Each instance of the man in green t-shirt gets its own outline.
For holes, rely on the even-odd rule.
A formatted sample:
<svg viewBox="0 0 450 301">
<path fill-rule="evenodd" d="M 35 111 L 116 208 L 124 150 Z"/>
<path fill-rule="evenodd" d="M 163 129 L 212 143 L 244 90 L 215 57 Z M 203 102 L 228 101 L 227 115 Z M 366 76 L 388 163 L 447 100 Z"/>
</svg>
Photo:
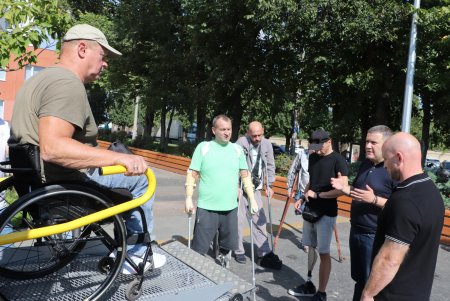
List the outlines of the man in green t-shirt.
<svg viewBox="0 0 450 301">
<path fill-rule="evenodd" d="M 241 147 L 230 142 L 232 128 L 231 119 L 224 115 L 218 115 L 213 120 L 212 130 L 215 136 L 215 140 L 200 143 L 196 148 L 187 174 L 186 185 L 186 213 L 191 214 L 196 211 L 192 201 L 192 197 L 196 179 L 200 180 L 198 201 L 192 248 L 200 254 L 206 254 L 215 235 L 219 230 L 219 239 L 220 253 L 218 259 L 223 266 L 228 267 L 229 261 L 229 251 L 238 249 L 237 215 L 239 175 L 241 176 L 244 188 L 250 200 L 249 205 L 251 214 L 257 213 L 258 209 L 254 196 L 253 187 L 249 173 L 245 155 Z"/>
<path fill-rule="evenodd" d="M 108 67 L 108 57 L 116 57 L 122 54 L 109 45 L 105 35 L 98 29 L 87 24 L 78 24 L 69 29 L 63 39 L 59 63 L 40 72 L 26 81 L 17 94 L 12 119 L 10 144 L 19 145 L 31 144 L 39 147 L 43 173 L 42 177 L 46 182 L 76 180 L 81 181 L 94 182 L 108 188 L 128 189 L 135 199 L 144 194 L 148 185 L 144 174 L 148 167 L 146 161 L 140 156 L 115 152 L 96 147 L 97 126 L 93 116 L 84 85 L 98 79 L 104 69 Z M 146 223 L 138 210 L 134 209 L 124 214 L 128 235 L 139 233 L 150 235 L 153 227 L 153 218 L 152 213 L 153 197 L 142 206 Z M 144 244 L 129 245 L 128 253 L 136 264 L 142 263 L 146 248 Z M 127 168 L 126 174 L 100 176 L 97 167 L 121 165 Z M 165 256 L 153 253 L 154 267 L 160 267 L 166 262 Z M 126 260 L 123 267 L 123 273 L 128 274 L 136 272 Z M 151 268 L 151 262 L 146 262 L 145 269 Z"/>
</svg>

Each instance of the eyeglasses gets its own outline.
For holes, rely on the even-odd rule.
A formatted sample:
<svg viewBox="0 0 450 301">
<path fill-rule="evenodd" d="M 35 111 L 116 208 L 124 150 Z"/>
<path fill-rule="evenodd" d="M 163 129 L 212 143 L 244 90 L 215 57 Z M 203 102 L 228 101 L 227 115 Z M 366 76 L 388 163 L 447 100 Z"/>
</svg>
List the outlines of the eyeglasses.
<svg viewBox="0 0 450 301">
<path fill-rule="evenodd" d="M 310 144 L 318 144 L 326 142 L 330 140 L 331 139 L 328 138 L 324 139 L 310 139 L 308 140 Z"/>
</svg>

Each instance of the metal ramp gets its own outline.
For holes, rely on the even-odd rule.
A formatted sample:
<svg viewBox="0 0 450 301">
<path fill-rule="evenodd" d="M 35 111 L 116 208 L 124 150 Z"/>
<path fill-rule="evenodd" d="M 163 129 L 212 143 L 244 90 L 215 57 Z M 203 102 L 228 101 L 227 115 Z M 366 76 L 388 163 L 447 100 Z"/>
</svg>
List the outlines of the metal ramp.
<svg viewBox="0 0 450 301">
<path fill-rule="evenodd" d="M 245 296 L 252 292 L 253 285 L 215 263 L 211 258 L 204 257 L 177 241 L 173 241 L 160 247 L 153 245 L 153 251 L 166 255 L 167 261 L 163 267 L 146 273 L 141 296 L 138 300 L 174 301 L 179 300 L 187 301 L 192 300 L 209 300 L 232 300 L 240 295 Z M 88 256 L 79 256 L 66 267 L 60 270 L 57 277 L 53 274 L 38 279 L 24 280 L 11 279 L 0 277 L 0 292 L 7 300 L 28 301 L 53 300 L 58 301 L 73 301 L 82 300 L 89 295 L 91 285 L 103 280 L 94 277 L 99 273 L 92 273 L 97 267 L 98 262 L 101 258 L 92 254 Z M 133 280 L 134 276 L 119 275 L 114 284 L 101 299 L 107 301 L 126 300 L 125 295 L 126 286 Z"/>
</svg>

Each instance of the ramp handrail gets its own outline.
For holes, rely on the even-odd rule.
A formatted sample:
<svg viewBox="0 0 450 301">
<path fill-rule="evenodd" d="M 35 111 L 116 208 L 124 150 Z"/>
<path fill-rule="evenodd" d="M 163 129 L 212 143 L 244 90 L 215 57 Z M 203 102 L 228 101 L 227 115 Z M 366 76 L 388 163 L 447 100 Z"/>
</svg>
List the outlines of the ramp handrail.
<svg viewBox="0 0 450 301">
<path fill-rule="evenodd" d="M 0 246 L 30 239 L 34 239 L 66 232 L 76 229 L 94 222 L 96 222 L 121 213 L 137 207 L 143 204 L 152 197 L 156 188 L 156 179 L 153 173 L 149 167 L 145 173 L 148 181 L 148 187 L 144 194 L 137 198 L 114 206 L 65 223 L 50 226 L 2 235 L 0 235 Z M 126 172 L 126 168 L 122 166 L 118 165 L 116 166 L 107 166 L 101 168 L 101 175 L 107 175 L 118 174 Z"/>
</svg>

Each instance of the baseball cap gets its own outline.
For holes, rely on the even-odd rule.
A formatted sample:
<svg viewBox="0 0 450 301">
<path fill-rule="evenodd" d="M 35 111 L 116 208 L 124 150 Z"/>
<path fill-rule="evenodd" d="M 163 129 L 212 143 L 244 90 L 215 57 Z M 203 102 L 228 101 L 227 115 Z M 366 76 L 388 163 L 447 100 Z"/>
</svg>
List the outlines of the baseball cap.
<svg viewBox="0 0 450 301">
<path fill-rule="evenodd" d="M 325 142 L 329 140 L 330 138 L 330 136 L 328 132 L 320 128 L 313 131 L 313 132 L 309 140 L 309 149 L 316 150 L 320 150 Z"/>
<path fill-rule="evenodd" d="M 110 46 L 104 34 L 98 29 L 90 25 L 86 24 L 79 24 L 72 27 L 68 30 L 66 34 L 63 38 L 63 42 L 73 40 L 90 40 L 95 41 L 106 49 L 114 56 L 121 56 L 122 54 L 117 50 Z"/>
</svg>

